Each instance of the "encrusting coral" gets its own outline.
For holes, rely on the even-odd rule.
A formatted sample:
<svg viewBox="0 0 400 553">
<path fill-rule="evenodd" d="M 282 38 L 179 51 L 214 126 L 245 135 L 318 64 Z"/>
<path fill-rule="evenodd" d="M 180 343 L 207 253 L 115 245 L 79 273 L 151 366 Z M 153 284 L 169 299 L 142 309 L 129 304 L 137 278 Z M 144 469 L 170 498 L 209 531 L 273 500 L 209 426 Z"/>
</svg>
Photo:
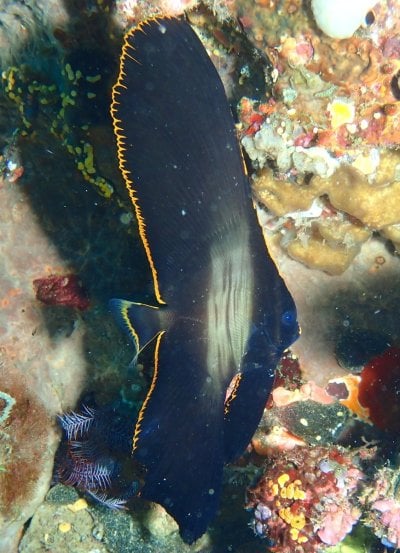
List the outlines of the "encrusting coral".
<svg viewBox="0 0 400 553">
<path fill-rule="evenodd" d="M 277 218 L 286 216 L 280 227 L 282 238 L 281 243 L 292 257 L 304 262 L 308 266 L 325 270 L 331 274 L 341 274 L 360 251 L 360 246 L 370 237 L 373 231 L 380 231 L 389 238 L 397 239 L 396 225 L 400 220 L 400 181 L 398 173 L 400 158 L 398 152 L 389 151 L 381 155 L 381 162 L 373 179 L 350 165 L 342 165 L 329 177 L 325 178 L 315 175 L 306 183 L 302 184 L 275 179 L 269 169 L 264 169 L 254 182 L 254 191 L 257 197 Z M 307 216 L 307 212 L 316 200 L 322 202 L 322 209 L 319 217 Z"/>
<path fill-rule="evenodd" d="M 318 268 L 332 274 L 339 274 L 347 268 L 374 231 L 378 231 L 387 238 L 398 240 L 399 236 L 397 226 L 400 222 L 399 197 L 399 157 L 396 147 L 399 142 L 398 76 L 400 68 L 398 58 L 400 25 L 397 15 L 398 0 L 384 0 L 375 6 L 368 19 L 369 27 L 359 31 L 357 36 L 336 40 L 315 31 L 313 23 L 296 2 L 286 3 L 276 14 L 272 2 L 252 7 L 246 2 L 239 8 L 245 29 L 256 45 L 268 55 L 274 66 L 272 73 L 274 84 L 270 97 L 259 101 L 242 99 L 239 109 L 243 145 L 254 165 L 253 185 L 256 196 L 278 220 L 271 220 L 271 231 L 282 238 L 281 244 L 291 256 L 313 268 Z M 322 215 L 325 229 L 332 225 L 334 235 L 343 222 L 343 238 L 326 237 L 319 226 Z M 330 212 L 306 213 L 316 199 L 324 202 Z"/>
<path fill-rule="evenodd" d="M 384 467 L 378 470 L 373 480 L 364 490 L 360 498 L 360 502 L 366 509 L 365 524 L 373 529 L 374 533 L 379 537 L 383 545 L 394 550 L 400 548 L 400 503 L 397 490 L 398 486 L 399 468 Z"/>
<path fill-rule="evenodd" d="M 340 448 L 308 447 L 297 447 L 269 460 L 266 473 L 248 493 L 248 507 L 254 509 L 254 531 L 261 536 L 267 536 L 270 541 L 270 550 L 282 553 L 296 552 L 301 553 L 321 551 L 327 546 L 337 544 L 351 531 L 353 526 L 360 518 L 361 512 L 352 499 L 356 495 L 363 475 L 356 462 L 349 454 Z"/>
</svg>

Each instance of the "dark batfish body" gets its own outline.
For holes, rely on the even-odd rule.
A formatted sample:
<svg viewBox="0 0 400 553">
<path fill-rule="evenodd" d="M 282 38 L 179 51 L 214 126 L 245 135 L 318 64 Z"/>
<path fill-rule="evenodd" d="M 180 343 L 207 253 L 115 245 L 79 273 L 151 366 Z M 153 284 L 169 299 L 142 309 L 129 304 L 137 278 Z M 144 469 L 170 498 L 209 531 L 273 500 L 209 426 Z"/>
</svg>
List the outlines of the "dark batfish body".
<svg viewBox="0 0 400 553">
<path fill-rule="evenodd" d="M 298 336 L 294 302 L 267 251 L 255 213 L 232 118 L 221 81 L 201 42 L 187 23 L 176 19 L 152 20 L 127 34 L 122 52 L 119 79 L 113 90 L 112 114 L 118 145 L 119 162 L 136 211 L 140 233 L 152 271 L 158 307 L 147 306 L 114 299 L 113 304 L 133 337 L 138 351 L 154 338 L 155 370 L 151 386 L 138 418 L 133 439 L 133 454 L 147 469 L 141 496 L 161 504 L 178 522 L 183 539 L 190 543 L 203 534 L 218 509 L 223 465 L 241 454 L 249 442 L 261 417 L 273 381 L 275 368 L 282 353 Z M 235 376 L 233 391 L 227 400 L 227 389 Z"/>
</svg>

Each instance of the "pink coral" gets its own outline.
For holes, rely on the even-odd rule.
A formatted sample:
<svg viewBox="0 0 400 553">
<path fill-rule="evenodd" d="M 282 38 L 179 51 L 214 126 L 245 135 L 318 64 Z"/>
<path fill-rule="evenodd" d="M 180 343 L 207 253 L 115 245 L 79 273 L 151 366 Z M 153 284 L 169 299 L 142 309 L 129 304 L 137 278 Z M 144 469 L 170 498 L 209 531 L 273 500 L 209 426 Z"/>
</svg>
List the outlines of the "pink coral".
<svg viewBox="0 0 400 553">
<path fill-rule="evenodd" d="M 389 498 L 376 501 L 372 504 L 371 508 L 376 510 L 382 513 L 379 518 L 386 538 L 395 548 L 400 548 L 400 503 L 393 498 Z"/>
<path fill-rule="evenodd" d="M 344 511 L 342 507 L 336 504 L 325 505 L 326 510 L 324 514 L 324 519 L 321 527 L 318 531 L 317 534 L 321 541 L 328 545 L 335 545 L 344 539 L 347 534 L 351 532 L 353 525 L 360 519 L 360 511 L 356 508 Z"/>
<path fill-rule="evenodd" d="M 373 530 L 374 534 L 378 537 L 385 546 L 398 549 L 400 546 L 400 502 L 398 496 L 399 469 L 396 467 L 383 466 L 375 473 L 372 481 L 368 482 L 360 498 L 360 502 L 364 511 L 364 523 Z"/>
</svg>

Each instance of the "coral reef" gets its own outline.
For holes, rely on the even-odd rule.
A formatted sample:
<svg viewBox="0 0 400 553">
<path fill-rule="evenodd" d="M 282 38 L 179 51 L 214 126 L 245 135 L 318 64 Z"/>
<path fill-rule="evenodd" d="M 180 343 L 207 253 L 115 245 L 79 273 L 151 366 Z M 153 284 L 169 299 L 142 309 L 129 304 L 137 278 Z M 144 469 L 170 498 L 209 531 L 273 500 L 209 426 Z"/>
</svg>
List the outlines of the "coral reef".
<svg viewBox="0 0 400 553">
<path fill-rule="evenodd" d="M 133 24 L 137 24 L 147 19 L 158 16 L 179 16 L 185 13 L 190 13 L 201 5 L 205 6 L 218 17 L 219 21 L 224 21 L 228 18 L 235 16 L 236 10 L 235 0 L 206 0 L 201 3 L 197 0 L 115 0 L 116 7 L 114 17 L 117 25 L 126 28 Z"/>
<path fill-rule="evenodd" d="M 119 333 L 107 311 L 107 301 L 114 287 L 126 293 L 145 279 L 143 258 L 135 252 L 135 245 L 127 241 L 126 225 L 120 222 L 123 211 L 112 212 L 99 199 L 92 189 L 82 187 L 83 180 L 71 165 L 61 146 L 49 137 L 47 123 L 42 119 L 35 120 L 35 133 L 23 136 L 12 126 L 15 115 L 3 97 L 0 111 L 8 131 L 1 138 L 5 148 L 1 162 L 0 197 L 2 208 L 0 216 L 1 247 L 0 252 L 1 297 L 0 326 L 0 417 L 0 452 L 0 551 L 15 552 L 25 524 L 43 500 L 51 482 L 54 459 L 61 433 L 57 428 L 56 415 L 74 407 L 85 385 L 94 390 L 98 381 L 99 395 L 104 402 L 136 383 L 136 375 L 129 381 L 126 377 L 130 356 Z M 84 312 L 59 305 L 44 305 L 36 299 L 33 281 L 53 275 L 72 275 L 83 282 L 92 302 Z M 76 290 L 69 299 L 81 297 L 80 290 Z M 26 170 L 17 177 L 15 172 L 20 166 Z M 116 351 L 110 348 L 110 343 L 119 344 Z"/>
<path fill-rule="evenodd" d="M 248 494 L 255 533 L 268 539 L 251 542 L 237 551 L 320 551 L 332 544 L 343 552 L 354 536 L 353 525 L 370 528 L 384 547 L 400 548 L 397 445 L 393 437 L 398 429 L 398 361 L 399 259 L 392 253 L 400 250 L 399 67 L 399 0 L 384 0 L 375 6 L 354 36 L 338 41 L 320 32 L 305 5 L 297 0 L 279 2 L 206 2 L 221 20 L 238 17 L 244 32 L 259 52 L 245 57 L 244 40 L 201 10 L 194 13 L 198 1 L 162 2 L 133 1 L 66 3 L 55 0 L 31 3 L 5 0 L 1 3 L 0 58 L 4 90 L 0 105 L 3 126 L 0 165 L 1 302 L 0 325 L 0 551 L 15 551 L 26 521 L 34 515 L 20 545 L 20 551 L 129 551 L 133 542 L 138 551 L 190 551 L 179 539 L 173 522 L 158 508 L 143 506 L 132 514 L 118 508 L 133 500 L 135 478 L 112 449 L 99 450 L 94 442 L 104 443 L 104 418 L 92 424 L 103 408 L 88 402 L 86 409 L 73 411 L 84 386 L 101 394 L 100 406 L 119 395 L 135 402 L 143 396 L 147 375 L 124 371 L 130 360 L 124 341 L 114 329 L 103 307 L 110 296 L 134 295 L 148 285 L 139 256 L 127 234 L 136 235 L 119 183 L 107 116 L 110 78 L 116 67 L 116 52 L 124 29 L 152 15 L 189 12 L 224 79 L 231 98 L 239 99 L 239 129 L 253 175 L 254 196 L 264 207 L 260 215 L 270 249 L 295 298 L 303 334 L 284 363 L 272 402 L 246 456 L 235 470 L 265 473 Z M 91 301 L 90 307 L 80 288 L 68 291 L 67 304 L 88 307 L 83 313 L 55 305 L 42 306 L 35 296 L 33 280 L 73 275 L 84 283 Z M 221 543 L 211 543 L 219 529 L 196 546 L 198 550 L 223 551 L 236 546 L 231 499 L 243 493 L 231 487 L 222 507 L 226 512 Z M 63 438 L 56 469 L 59 481 L 73 485 L 67 488 L 57 483 L 41 503 L 50 485 L 53 461 L 60 437 L 55 418 L 62 412 Z M 364 438 L 383 448 L 380 458 L 353 446 Z M 103 199 L 111 199 L 112 222 L 107 222 Z M 348 450 L 334 445 L 348 435 Z M 87 227 L 77 213 L 87 213 Z M 88 499 L 80 503 L 77 490 Z M 357 457 L 365 457 L 362 469 Z"/>
<path fill-rule="evenodd" d="M 320 552 L 331 546 L 337 546 L 328 550 L 334 552 L 346 551 L 347 544 L 354 543 L 354 551 L 362 551 L 368 542 L 373 550 L 381 551 L 383 547 L 396 549 L 400 544 L 400 504 L 398 499 L 399 465 L 398 443 L 395 437 L 398 431 L 398 389 L 399 349 L 391 346 L 376 356 L 374 343 L 368 357 L 364 357 L 365 365 L 358 374 L 350 373 L 342 377 L 332 379 L 324 389 L 313 382 L 302 382 L 299 362 L 290 355 L 283 359 L 281 370 L 289 369 L 278 380 L 272 395 L 273 399 L 264 413 L 263 419 L 252 441 L 253 452 L 266 459 L 263 465 L 263 474 L 255 486 L 248 489 L 249 507 L 254 510 L 253 526 L 255 533 L 268 539 L 268 549 L 272 551 Z M 352 346 L 358 351 L 360 338 L 372 335 L 360 333 L 346 344 L 348 354 Z M 377 345 L 382 348 L 382 335 L 378 336 Z M 357 523 L 359 528 L 353 534 L 353 526 Z M 347 444 L 341 448 L 338 443 Z M 382 545 L 376 543 L 377 537 Z"/>
<path fill-rule="evenodd" d="M 50 119 L 50 129 L 53 134 L 73 157 L 77 168 L 87 182 L 93 185 L 100 195 L 109 198 L 114 194 L 114 187 L 108 179 L 99 174 L 94 153 L 92 127 L 98 125 L 107 112 L 107 96 L 108 78 L 112 61 L 107 53 L 102 54 L 98 51 L 88 50 L 84 52 L 77 47 L 72 50 L 66 49 L 62 57 L 54 57 L 51 68 L 39 68 L 26 64 L 11 66 L 2 72 L 2 76 L 6 94 L 15 105 L 20 115 L 21 135 L 33 134 L 39 125 L 38 121 L 43 116 Z M 102 67 L 99 71 L 97 57 L 102 55 Z M 13 174 L 16 179 L 14 168 Z"/>
<path fill-rule="evenodd" d="M 339 448 L 308 447 L 298 447 L 282 455 L 273 457 L 268 463 L 266 473 L 248 493 L 248 508 L 254 508 L 254 531 L 261 536 L 267 536 L 271 543 L 270 547 L 271 551 L 288 552 L 312 552 L 323 549 L 323 545 L 336 545 L 351 531 L 353 526 L 360 518 L 361 512 L 351 500 L 356 496 L 363 475 L 354 456 Z"/>
<path fill-rule="evenodd" d="M 394 0 L 385 0 L 376 5 L 369 27 L 357 35 L 339 41 L 316 32 L 311 21 L 296 3 L 284 2 L 278 13 L 272 14 L 274 3 L 262 2 L 251 8 L 246 1 L 237 8 L 243 17 L 245 29 L 256 45 L 270 57 L 274 67 L 272 74 L 274 84 L 270 98 L 256 101 L 243 98 L 239 108 L 243 145 L 256 170 L 253 180 L 255 195 L 271 212 L 270 231 L 277 236 L 289 255 L 310 267 L 326 271 L 330 274 L 340 274 L 348 268 L 360 251 L 360 246 L 376 231 L 396 242 L 400 217 L 398 207 L 399 179 L 398 175 L 399 157 L 395 149 L 399 141 L 397 99 L 399 22 L 396 13 L 399 4 Z"/>
<path fill-rule="evenodd" d="M 366 488 L 361 496 L 360 500 L 366 510 L 365 524 L 373 529 L 374 533 L 379 537 L 383 545 L 389 548 L 398 549 L 400 546 L 400 502 L 398 496 L 398 468 L 383 467 L 378 470 L 373 480 Z"/>
</svg>

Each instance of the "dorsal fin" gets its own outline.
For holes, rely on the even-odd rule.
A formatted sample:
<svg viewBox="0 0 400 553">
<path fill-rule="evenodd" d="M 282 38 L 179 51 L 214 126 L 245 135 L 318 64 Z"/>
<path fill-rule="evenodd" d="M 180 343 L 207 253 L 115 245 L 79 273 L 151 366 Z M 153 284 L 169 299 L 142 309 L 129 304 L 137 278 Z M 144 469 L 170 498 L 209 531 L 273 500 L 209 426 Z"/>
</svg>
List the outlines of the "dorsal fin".
<svg viewBox="0 0 400 553">
<path fill-rule="evenodd" d="M 157 299 L 161 303 L 171 303 L 171 282 L 177 284 L 180 274 L 194 273 L 208 262 L 210 240 L 217 236 L 222 235 L 240 219 L 244 222 L 249 204 L 249 189 L 233 120 L 221 81 L 203 46 L 190 26 L 182 21 L 172 18 L 160 20 L 150 20 L 127 34 L 123 47 L 119 79 L 113 90 L 112 114 L 118 145 L 119 162 L 136 212 L 140 232 L 152 271 Z"/>
</svg>

